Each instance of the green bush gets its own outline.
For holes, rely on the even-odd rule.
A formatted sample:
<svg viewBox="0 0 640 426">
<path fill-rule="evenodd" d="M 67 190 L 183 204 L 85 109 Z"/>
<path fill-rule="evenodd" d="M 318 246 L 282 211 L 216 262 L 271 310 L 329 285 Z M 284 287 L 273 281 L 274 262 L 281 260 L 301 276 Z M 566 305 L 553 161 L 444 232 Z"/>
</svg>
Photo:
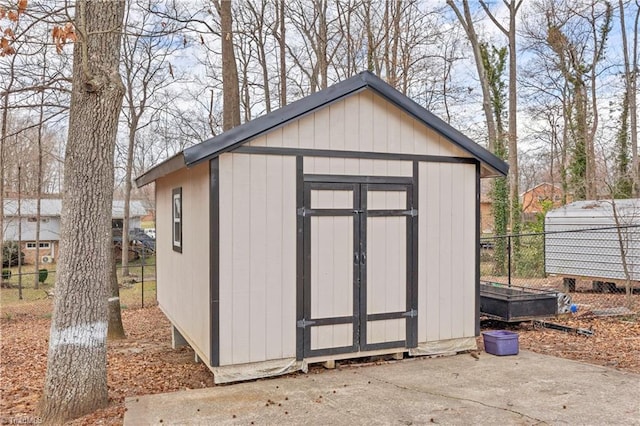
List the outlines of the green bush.
<svg viewBox="0 0 640 426">
<path fill-rule="evenodd" d="M 544 236 L 540 235 L 536 235 L 528 238 L 524 241 L 522 243 L 520 250 L 516 259 L 514 259 L 516 276 L 523 278 L 539 278 L 545 276 L 544 265 Z"/>
<path fill-rule="evenodd" d="M 2 279 L 3 281 L 7 281 L 10 279 L 12 274 L 11 270 L 7 269 L 2 269 Z"/>
</svg>

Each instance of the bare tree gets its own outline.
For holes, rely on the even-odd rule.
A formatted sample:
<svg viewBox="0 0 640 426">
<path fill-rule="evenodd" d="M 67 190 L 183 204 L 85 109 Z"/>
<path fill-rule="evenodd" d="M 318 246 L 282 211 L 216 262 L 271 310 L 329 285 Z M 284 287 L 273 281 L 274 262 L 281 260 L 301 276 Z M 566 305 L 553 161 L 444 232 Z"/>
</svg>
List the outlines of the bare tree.
<svg viewBox="0 0 640 426">
<path fill-rule="evenodd" d="M 276 34 L 277 30 L 273 23 L 275 20 L 271 2 L 268 0 L 252 1 L 243 2 L 237 10 L 238 24 L 242 29 L 238 30 L 239 35 L 248 40 L 247 45 L 248 49 L 243 49 L 242 52 L 246 58 L 250 58 L 255 54 L 260 71 L 262 81 L 261 85 L 264 95 L 264 100 L 265 112 L 268 113 L 272 111 L 271 100 L 271 87 L 269 67 L 272 46 L 271 41 L 271 34 Z M 255 61 L 244 60 L 243 73 L 243 86 L 248 86 L 248 70 L 249 65 Z M 251 120 L 251 114 L 244 113 L 246 116 L 245 121 Z M 245 110 L 249 107 L 245 104 Z M 248 97 L 248 93 L 245 96 Z"/>
<path fill-rule="evenodd" d="M 447 0 L 447 4 L 453 10 L 466 33 L 471 46 L 482 91 L 482 102 L 488 134 L 488 149 L 493 152 L 493 147 L 498 135 L 491 102 L 490 89 L 486 70 L 483 65 L 483 61 L 480 47 L 480 43 L 475 27 L 468 0 L 462 0 L 462 12 L 454 0 Z"/>
<path fill-rule="evenodd" d="M 122 237 L 122 276 L 129 276 L 128 260 L 130 247 L 128 237 L 129 233 L 130 203 L 132 187 L 133 158 L 137 132 L 153 122 L 157 111 L 158 97 L 166 87 L 176 81 L 173 68 L 168 58 L 178 49 L 175 32 L 172 28 L 168 28 L 166 23 L 163 27 L 153 14 L 140 13 L 151 5 L 129 2 L 124 22 L 128 32 L 123 35 L 122 73 L 125 86 L 124 108 L 123 115 L 126 121 L 128 134 L 124 160 L 125 164 L 124 185 L 124 207 Z M 163 108 L 168 108 L 167 103 Z M 164 28 L 159 32 L 158 28 Z"/>
<path fill-rule="evenodd" d="M 286 53 L 286 36 L 285 13 L 285 0 L 276 0 L 276 14 L 278 26 L 278 30 L 273 32 L 276 38 L 277 38 L 279 51 L 279 69 L 280 105 L 281 107 L 287 104 L 287 76 Z"/>
<path fill-rule="evenodd" d="M 36 220 L 35 237 L 34 288 L 38 290 L 40 279 L 39 275 L 40 249 L 41 208 L 42 181 L 43 167 L 43 139 L 44 113 L 45 93 L 44 89 L 41 93 L 41 103 L 39 107 L 39 116 L 37 132 L 37 147 L 38 147 L 36 179 L 37 179 L 36 188 Z M 42 82 L 45 83 L 47 65 L 45 52 L 42 70 Z"/>
<path fill-rule="evenodd" d="M 573 107 L 569 110 L 572 134 L 574 141 L 574 152 L 571 170 L 577 199 L 596 199 L 596 171 L 594 142 L 598 121 L 598 113 L 596 92 L 597 66 L 604 56 L 606 42 L 611 26 L 612 9 L 609 3 L 604 3 L 604 9 L 598 9 L 595 0 L 577 10 L 565 4 L 547 5 L 547 43 L 556 56 L 555 64 L 564 78 L 570 85 L 574 98 Z"/>
<path fill-rule="evenodd" d="M 509 10 L 509 24 L 507 28 L 499 22 L 489 9 L 485 1 L 480 1 L 481 6 L 494 24 L 508 39 L 509 61 L 508 129 L 508 142 L 509 182 L 509 196 L 510 204 L 509 208 L 510 214 L 511 232 L 516 234 L 520 232 L 521 210 L 519 203 L 519 179 L 518 156 L 517 113 L 517 58 L 516 35 L 516 17 L 522 4 L 522 0 L 502 0 Z"/>
<path fill-rule="evenodd" d="M 112 271 L 109 252 L 112 252 L 111 226 L 115 141 L 124 89 L 118 70 L 121 42 L 121 33 L 125 7 L 124 2 L 97 2 L 81 0 L 76 3 L 75 31 L 79 34 L 74 47 L 73 85 L 65 163 L 65 185 L 56 291 L 49 343 L 48 363 L 41 408 L 42 419 L 48 423 L 60 423 L 105 406 L 108 402 L 106 352 L 107 318 L 107 290 Z"/>
<path fill-rule="evenodd" d="M 39 198 L 37 188 L 43 188 L 38 182 L 48 165 L 41 163 L 42 158 L 36 155 L 44 155 L 39 144 L 50 137 L 46 124 L 63 117 L 66 110 L 65 101 L 67 88 L 66 63 L 64 54 L 52 60 L 46 55 L 53 47 L 52 43 L 32 41 L 48 39 L 48 24 L 60 21 L 64 7 L 54 4 L 32 3 L 24 1 L 3 1 L 0 6 L 9 18 L 0 20 L 0 37 L 2 44 L 0 51 L 0 73 L 3 77 L 0 84 L 0 95 L 2 99 L 0 141 L 0 206 L 4 206 L 4 198 L 7 192 L 16 191 L 17 184 L 16 173 L 18 162 L 22 160 L 23 171 L 20 184 L 22 193 Z M 0 216 L 0 243 L 4 238 L 4 220 Z M 12 138 L 14 149 L 19 150 L 20 155 L 7 149 Z M 37 261 L 39 245 L 36 244 L 36 257 Z M 32 148 L 39 145 L 37 152 Z M 37 136 L 32 131 L 37 129 Z M 38 283 L 36 274 L 36 287 Z"/>
<path fill-rule="evenodd" d="M 623 56 L 624 60 L 624 78 L 627 97 L 629 122 L 632 153 L 632 167 L 633 191 L 636 195 L 636 197 L 640 197 L 640 164 L 638 150 L 637 98 L 638 87 L 637 82 L 639 70 L 638 69 L 638 33 L 640 17 L 640 3 L 636 0 L 635 7 L 636 5 L 634 23 L 632 29 L 633 38 L 631 48 L 629 48 L 625 16 L 627 9 L 624 4 L 623 0 L 619 0 L 620 32 L 621 30 Z"/>
<path fill-rule="evenodd" d="M 329 83 L 329 70 L 340 45 L 344 39 L 344 32 L 338 26 L 339 21 L 333 8 L 330 8 L 329 0 L 314 0 L 310 2 L 302 0 L 297 0 L 289 3 L 289 16 L 294 29 L 298 33 L 300 42 L 299 47 L 289 42 L 286 46 L 290 57 L 299 71 L 308 81 L 307 90 L 304 89 L 300 81 L 297 81 L 300 94 L 313 93 L 327 87 Z"/>
<path fill-rule="evenodd" d="M 231 2 L 222 0 L 213 0 L 220 19 L 222 54 L 223 106 L 223 130 L 228 130 L 240 124 L 240 106 L 239 83 L 237 67 L 234 49 L 233 32 L 233 20 Z"/>
</svg>

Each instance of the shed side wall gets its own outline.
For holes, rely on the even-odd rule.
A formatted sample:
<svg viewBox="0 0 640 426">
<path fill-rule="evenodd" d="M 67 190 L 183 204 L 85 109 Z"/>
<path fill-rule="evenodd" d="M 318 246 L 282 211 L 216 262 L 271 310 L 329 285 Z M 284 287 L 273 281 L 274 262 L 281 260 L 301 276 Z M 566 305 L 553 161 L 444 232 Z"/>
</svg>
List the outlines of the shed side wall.
<svg viewBox="0 0 640 426">
<path fill-rule="evenodd" d="M 220 366 L 277 359 L 292 358 L 296 355 L 296 157 L 265 155 L 251 155 L 227 153 L 220 157 L 220 360 Z"/>
<path fill-rule="evenodd" d="M 156 184 L 156 249 L 157 291 L 158 303 L 164 312 L 194 348 L 200 357 L 208 363 L 210 359 L 209 290 L 209 198 L 210 194 L 209 175 L 209 163 L 205 163 L 190 169 L 183 169 L 158 180 Z M 182 187 L 182 253 L 175 252 L 172 247 L 172 189 Z"/>
<path fill-rule="evenodd" d="M 420 162 L 419 167 L 419 217 L 418 330 L 418 342 L 430 342 L 455 338 L 475 336 L 475 287 L 476 211 L 475 166 L 471 164 L 456 164 L 426 163 Z"/>
</svg>

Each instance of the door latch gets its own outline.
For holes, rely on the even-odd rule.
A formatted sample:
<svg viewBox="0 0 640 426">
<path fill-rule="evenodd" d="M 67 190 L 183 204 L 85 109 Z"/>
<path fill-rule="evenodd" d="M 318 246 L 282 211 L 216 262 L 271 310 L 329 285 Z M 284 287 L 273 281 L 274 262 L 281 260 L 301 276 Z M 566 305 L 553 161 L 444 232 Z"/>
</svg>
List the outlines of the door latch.
<svg viewBox="0 0 640 426">
<path fill-rule="evenodd" d="M 403 316 L 406 317 L 412 318 L 417 317 L 418 313 L 417 310 L 413 309 L 410 310 L 410 311 L 403 313 Z"/>
<path fill-rule="evenodd" d="M 312 325 L 316 323 L 315 321 L 307 321 L 306 319 L 302 319 L 302 320 L 297 321 L 297 327 L 300 328 L 304 328 L 308 326 Z"/>
</svg>

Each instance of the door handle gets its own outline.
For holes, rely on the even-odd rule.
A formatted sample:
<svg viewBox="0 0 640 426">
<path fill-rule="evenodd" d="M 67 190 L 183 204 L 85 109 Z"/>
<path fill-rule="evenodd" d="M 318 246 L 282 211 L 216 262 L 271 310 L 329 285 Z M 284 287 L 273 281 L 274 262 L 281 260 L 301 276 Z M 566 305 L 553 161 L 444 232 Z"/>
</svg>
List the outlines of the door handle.
<svg viewBox="0 0 640 426">
<path fill-rule="evenodd" d="M 356 265 L 360 263 L 359 253 L 357 252 L 355 252 L 354 255 L 354 264 L 356 264 Z"/>
<path fill-rule="evenodd" d="M 360 259 L 361 261 L 361 265 L 365 265 L 366 263 L 366 253 L 363 252 L 361 255 Z"/>
</svg>

